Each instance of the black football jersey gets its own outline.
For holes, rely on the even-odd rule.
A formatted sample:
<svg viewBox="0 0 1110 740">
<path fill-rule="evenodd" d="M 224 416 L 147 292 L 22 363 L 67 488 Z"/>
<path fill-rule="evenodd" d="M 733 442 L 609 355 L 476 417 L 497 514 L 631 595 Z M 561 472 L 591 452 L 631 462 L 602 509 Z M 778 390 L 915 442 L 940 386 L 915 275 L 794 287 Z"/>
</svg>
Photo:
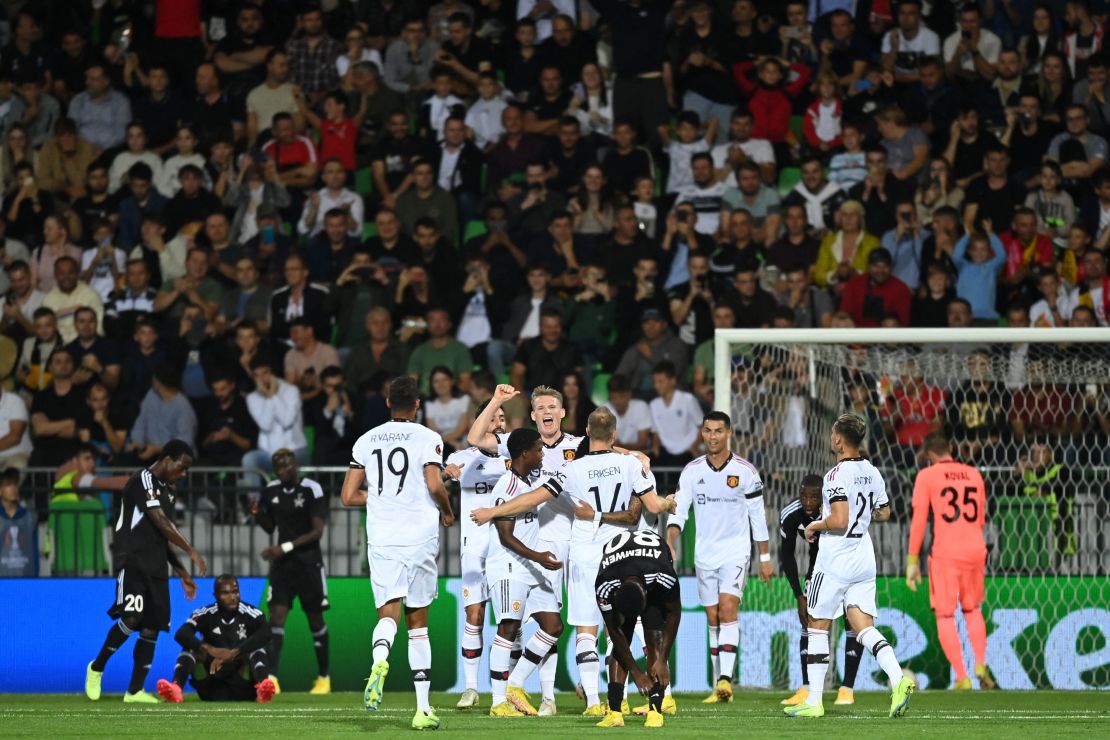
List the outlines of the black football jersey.
<svg viewBox="0 0 1110 740">
<path fill-rule="evenodd" d="M 820 508 L 812 515 L 807 515 L 798 498 L 783 508 L 780 514 L 780 569 L 788 581 L 796 596 L 802 596 L 802 591 L 795 554 L 795 545 L 797 538 L 803 534 L 807 526 L 821 517 Z M 809 560 L 806 576 L 807 580 L 811 576 L 818 551 L 818 541 L 809 544 Z"/>
<path fill-rule="evenodd" d="M 269 515 L 274 522 L 279 542 L 289 542 L 306 533 L 312 529 L 312 518 L 318 517 L 326 521 L 328 516 L 328 502 L 322 487 L 315 481 L 309 478 L 302 478 L 298 484 L 289 489 L 285 488 L 280 480 L 271 481 L 260 499 L 260 508 Z M 322 552 L 318 541 L 309 545 L 298 547 L 289 555 L 303 561 L 315 563 L 322 562 Z"/>
<path fill-rule="evenodd" d="M 231 649 L 239 647 L 251 636 L 267 626 L 266 618 L 258 608 L 241 600 L 238 610 L 234 612 L 223 611 L 217 602 L 196 610 L 190 615 L 183 628 L 190 628 L 201 641 L 214 647 Z"/>
<path fill-rule="evenodd" d="M 651 530 L 638 530 L 633 532 L 621 532 L 604 545 L 595 588 L 599 607 L 604 613 L 611 608 L 608 602 L 609 594 L 619 587 L 624 578 L 630 576 L 642 576 L 646 585 L 648 606 L 674 602 L 679 599 L 678 580 L 670 549 L 660 535 Z"/>
<path fill-rule="evenodd" d="M 169 486 L 155 476 L 149 468 L 144 468 L 131 476 L 123 489 L 119 511 L 114 529 L 114 546 L 119 559 L 119 567 L 133 569 L 158 578 L 167 578 L 169 561 L 167 549 L 169 544 L 165 537 L 151 522 L 147 512 L 159 507 L 167 517 L 172 519 L 174 512 L 174 496 Z"/>
</svg>

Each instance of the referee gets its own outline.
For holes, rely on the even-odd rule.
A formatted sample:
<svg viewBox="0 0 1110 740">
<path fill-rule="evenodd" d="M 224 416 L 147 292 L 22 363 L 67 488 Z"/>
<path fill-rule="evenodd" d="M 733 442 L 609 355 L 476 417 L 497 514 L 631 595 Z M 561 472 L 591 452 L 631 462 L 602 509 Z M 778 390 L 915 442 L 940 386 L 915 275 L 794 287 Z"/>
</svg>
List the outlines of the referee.
<svg viewBox="0 0 1110 740">
<path fill-rule="evenodd" d="M 262 549 L 261 556 L 271 562 L 268 599 L 272 641 L 272 666 L 275 675 L 270 677 L 281 692 L 276 678 L 284 637 L 284 626 L 294 598 L 298 598 L 309 623 L 318 665 L 318 675 L 309 693 L 319 695 L 330 694 L 328 631 L 322 614 L 328 607 L 326 575 L 320 544 L 328 513 L 328 503 L 322 488 L 315 480 L 301 477 L 297 460 L 290 449 L 280 449 L 272 455 L 272 464 L 278 479 L 270 482 L 259 500 L 251 504 L 251 514 L 266 533 L 271 534 L 277 529 L 279 544 Z"/>
</svg>

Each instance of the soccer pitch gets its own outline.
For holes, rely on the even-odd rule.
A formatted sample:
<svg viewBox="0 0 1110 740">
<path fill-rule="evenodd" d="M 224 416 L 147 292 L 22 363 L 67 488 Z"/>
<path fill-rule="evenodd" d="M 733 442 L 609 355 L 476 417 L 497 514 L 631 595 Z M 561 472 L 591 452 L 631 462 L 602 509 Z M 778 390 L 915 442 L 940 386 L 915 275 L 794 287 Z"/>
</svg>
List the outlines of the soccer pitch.
<svg viewBox="0 0 1110 740">
<path fill-rule="evenodd" d="M 826 716 L 820 720 L 785 719 L 778 704 L 785 692 L 739 692 L 730 705 L 702 705 L 701 696 L 678 695 L 679 714 L 666 717 L 665 737 L 705 737 L 743 735 L 796 738 L 802 733 L 815 731 L 825 736 L 974 737 L 1110 737 L 1110 692 L 920 692 L 915 694 L 907 717 L 897 720 L 886 719 L 888 701 L 884 693 L 857 693 L 857 704 L 843 708 L 831 705 L 836 693 L 827 694 Z M 270 704 L 202 704 L 190 693 L 183 705 L 123 705 L 119 695 L 106 695 L 95 704 L 78 695 L 0 695 L 0 736 L 110 736 L 149 737 L 248 736 L 317 738 L 372 733 L 392 736 L 409 732 L 415 702 L 412 693 L 389 693 L 377 714 L 364 711 L 360 693 L 341 693 L 319 698 L 299 693 L 283 693 Z M 493 719 L 487 716 L 489 695 L 483 695 L 483 709 L 462 711 L 453 708 L 457 696 L 433 693 L 432 700 L 442 724 L 439 732 L 461 737 L 490 737 L 498 732 L 516 738 L 582 737 L 586 734 L 659 735 L 661 731 L 643 729 L 641 717 L 626 717 L 626 727 L 604 730 L 594 727 L 596 719 L 580 717 L 583 706 L 572 694 L 559 694 L 560 715 L 550 718 Z M 643 701 L 634 696 L 633 706 Z"/>
</svg>

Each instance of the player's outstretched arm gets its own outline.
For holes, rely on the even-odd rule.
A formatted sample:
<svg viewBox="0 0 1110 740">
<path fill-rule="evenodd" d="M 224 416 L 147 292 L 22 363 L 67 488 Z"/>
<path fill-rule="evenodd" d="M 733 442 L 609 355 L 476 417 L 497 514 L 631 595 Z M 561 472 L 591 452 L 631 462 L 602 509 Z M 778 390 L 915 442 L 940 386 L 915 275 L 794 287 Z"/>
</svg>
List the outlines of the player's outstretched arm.
<svg viewBox="0 0 1110 740">
<path fill-rule="evenodd" d="M 584 500 L 575 501 L 575 518 L 582 520 L 595 519 L 595 523 L 614 524 L 619 525 L 634 524 L 639 521 L 643 508 L 638 497 L 633 497 L 627 510 L 601 513 L 597 512 Z"/>
<path fill-rule="evenodd" d="M 362 487 L 365 481 L 365 473 L 363 468 L 350 467 L 347 471 L 341 491 L 341 502 L 344 506 L 353 507 L 365 506 L 367 502 L 368 494 Z"/>
<path fill-rule="evenodd" d="M 544 502 L 554 497 L 549 489 L 542 487 L 515 497 L 492 508 L 479 508 L 472 510 L 471 519 L 476 523 L 482 525 L 496 518 L 514 516 L 534 509 Z"/>
<path fill-rule="evenodd" d="M 520 556 L 538 563 L 547 570 L 557 570 L 562 567 L 561 563 L 552 552 L 538 552 L 527 547 L 514 536 L 514 521 L 510 519 L 497 519 L 494 524 L 499 538 L 503 546 Z"/>
<path fill-rule="evenodd" d="M 490 453 L 496 452 L 498 447 L 497 437 L 488 431 L 494 416 L 504 403 L 520 394 L 512 385 L 500 384 L 496 388 L 491 399 L 483 411 L 475 419 L 467 432 L 467 442 L 471 445 Z"/>
<path fill-rule="evenodd" d="M 169 519 L 160 507 L 149 507 L 145 512 L 150 521 L 170 543 L 185 551 L 196 566 L 200 577 L 207 574 L 207 565 L 202 557 Z"/>
<path fill-rule="evenodd" d="M 653 683 L 650 677 L 644 671 L 640 669 L 633 655 L 627 638 L 618 624 L 616 615 L 611 609 L 602 612 L 606 633 L 612 647 L 612 656 L 631 676 L 641 694 L 645 696 L 649 694 Z"/>
<path fill-rule="evenodd" d="M 426 464 L 424 468 L 425 481 L 429 492 L 441 515 L 441 524 L 446 527 L 450 527 L 454 523 L 455 519 L 444 483 L 441 477 L 441 468 L 434 464 Z"/>
<path fill-rule="evenodd" d="M 659 495 L 655 490 L 651 490 L 640 496 L 639 499 L 642 503 L 643 507 L 653 514 L 668 513 L 675 513 L 677 509 L 677 503 L 674 495 L 664 497 Z"/>
</svg>

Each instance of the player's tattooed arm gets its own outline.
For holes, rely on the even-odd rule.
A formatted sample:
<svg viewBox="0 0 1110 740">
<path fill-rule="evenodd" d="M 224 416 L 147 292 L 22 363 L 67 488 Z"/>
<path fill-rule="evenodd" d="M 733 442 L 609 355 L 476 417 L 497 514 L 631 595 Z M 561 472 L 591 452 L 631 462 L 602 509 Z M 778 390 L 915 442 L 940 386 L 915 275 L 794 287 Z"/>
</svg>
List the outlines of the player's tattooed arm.
<svg viewBox="0 0 1110 740">
<path fill-rule="evenodd" d="M 563 565 L 552 552 L 540 552 L 530 549 L 517 539 L 514 534 L 514 519 L 499 518 L 494 523 L 498 536 L 503 546 L 515 553 L 539 564 L 547 570 L 559 570 Z"/>
<path fill-rule="evenodd" d="M 363 469 L 358 467 L 351 467 L 347 471 L 341 491 L 341 502 L 344 506 L 353 507 L 366 506 L 368 494 L 364 487 L 365 479 L 365 473 Z"/>
<path fill-rule="evenodd" d="M 186 552 L 197 568 L 199 575 L 204 576 L 207 572 L 207 566 L 203 558 L 180 532 L 160 507 L 151 507 L 146 510 L 146 514 L 152 524 L 168 541 Z"/>
<path fill-rule="evenodd" d="M 480 525 L 484 524 L 495 518 L 514 516 L 534 509 L 547 500 L 552 499 L 553 495 L 545 486 L 520 495 L 491 508 L 477 508 L 471 511 L 471 520 Z"/>
<path fill-rule="evenodd" d="M 677 503 L 674 494 L 666 497 L 660 496 L 656 491 L 652 490 L 641 495 L 639 499 L 642 503 L 643 507 L 653 514 L 666 513 L 675 513 L 677 507 Z"/>
<path fill-rule="evenodd" d="M 485 408 L 474 420 L 467 433 L 467 442 L 471 445 L 490 453 L 496 452 L 498 447 L 498 441 L 496 436 L 488 431 L 494 416 L 504 403 L 521 393 L 509 384 L 500 384 L 495 389 L 493 395 Z"/>
</svg>

